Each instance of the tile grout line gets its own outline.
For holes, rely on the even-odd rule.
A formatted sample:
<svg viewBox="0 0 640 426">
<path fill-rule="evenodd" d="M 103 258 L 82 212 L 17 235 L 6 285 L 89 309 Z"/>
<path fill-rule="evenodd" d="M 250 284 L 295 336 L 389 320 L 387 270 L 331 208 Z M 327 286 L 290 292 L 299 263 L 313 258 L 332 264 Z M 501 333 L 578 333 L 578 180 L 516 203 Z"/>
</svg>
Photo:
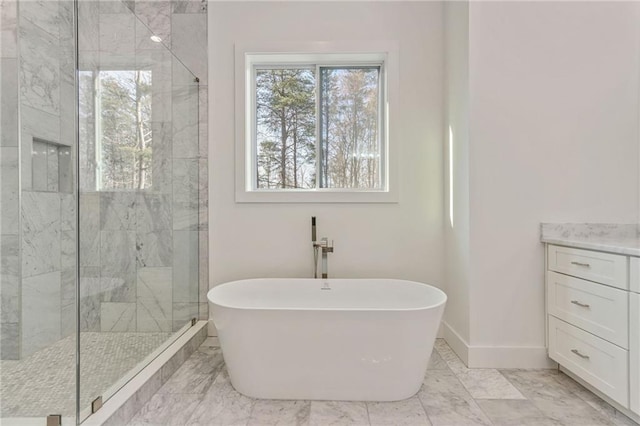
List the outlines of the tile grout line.
<svg viewBox="0 0 640 426">
<path fill-rule="evenodd" d="M 426 415 L 429 422 L 429 424 L 433 426 L 434 424 L 430 416 L 429 415 L 428 411 L 424 405 L 423 401 L 421 400 L 423 399 L 418 396 L 417 397 L 419 402 L 422 408 Z M 423 380 L 423 384 L 418 392 L 419 394 L 422 389 L 424 385 L 424 378 Z"/>
</svg>

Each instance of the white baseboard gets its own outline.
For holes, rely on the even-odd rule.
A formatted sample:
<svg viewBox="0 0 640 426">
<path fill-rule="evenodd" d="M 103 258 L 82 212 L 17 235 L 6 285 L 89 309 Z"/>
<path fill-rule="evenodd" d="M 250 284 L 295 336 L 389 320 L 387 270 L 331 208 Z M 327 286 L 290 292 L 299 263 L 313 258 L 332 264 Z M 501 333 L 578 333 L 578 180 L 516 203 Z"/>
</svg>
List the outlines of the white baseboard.
<svg viewBox="0 0 640 426">
<path fill-rule="evenodd" d="M 536 347 L 506 346 L 474 346 L 465 341 L 450 325 L 443 321 L 444 329 L 444 337 L 449 345 L 469 368 L 556 368 L 557 364 L 548 357 L 545 346 Z"/>
<path fill-rule="evenodd" d="M 444 338 L 447 343 L 463 362 L 468 366 L 469 364 L 468 360 L 469 358 L 469 346 L 468 342 L 453 329 L 446 321 L 442 321 L 442 325 L 444 329 Z"/>
</svg>

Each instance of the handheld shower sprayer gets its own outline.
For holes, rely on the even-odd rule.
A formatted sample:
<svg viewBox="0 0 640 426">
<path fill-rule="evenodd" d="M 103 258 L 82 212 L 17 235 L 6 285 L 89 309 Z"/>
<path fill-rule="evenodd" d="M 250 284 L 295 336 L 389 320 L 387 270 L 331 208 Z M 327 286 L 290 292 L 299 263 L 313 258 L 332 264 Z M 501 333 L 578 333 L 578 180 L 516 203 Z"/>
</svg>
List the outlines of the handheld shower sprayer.
<svg viewBox="0 0 640 426">
<path fill-rule="evenodd" d="M 312 231 L 311 238 L 313 243 L 315 243 L 317 239 L 316 230 L 316 217 L 312 215 L 311 220 Z"/>
</svg>

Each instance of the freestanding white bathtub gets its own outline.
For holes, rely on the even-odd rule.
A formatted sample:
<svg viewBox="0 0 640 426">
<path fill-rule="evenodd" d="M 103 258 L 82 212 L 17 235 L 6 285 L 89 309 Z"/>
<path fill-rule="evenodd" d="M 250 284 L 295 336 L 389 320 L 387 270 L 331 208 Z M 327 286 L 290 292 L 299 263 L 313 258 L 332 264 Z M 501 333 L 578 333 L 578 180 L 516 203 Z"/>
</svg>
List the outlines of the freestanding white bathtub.
<svg viewBox="0 0 640 426">
<path fill-rule="evenodd" d="M 250 397 L 272 399 L 391 401 L 409 398 L 420 390 L 447 298 L 444 292 L 432 286 L 408 281 L 384 279 L 252 279 L 226 283 L 213 288 L 208 293 L 212 318 L 216 328 L 231 381 L 236 390 Z"/>
</svg>

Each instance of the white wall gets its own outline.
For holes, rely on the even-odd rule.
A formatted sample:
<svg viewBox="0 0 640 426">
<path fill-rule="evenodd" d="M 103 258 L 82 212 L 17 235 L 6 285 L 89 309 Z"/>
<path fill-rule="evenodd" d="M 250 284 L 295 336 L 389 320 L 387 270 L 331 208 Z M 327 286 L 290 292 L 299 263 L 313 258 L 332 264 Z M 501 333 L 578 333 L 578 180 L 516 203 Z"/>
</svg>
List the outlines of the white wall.
<svg viewBox="0 0 640 426">
<path fill-rule="evenodd" d="M 470 206 L 471 293 L 470 344 L 480 350 L 503 346 L 513 348 L 526 347 L 543 354 L 544 332 L 543 246 L 539 242 L 539 222 L 634 222 L 638 220 L 638 118 L 639 114 L 638 97 L 638 28 L 640 4 L 633 2 L 565 2 L 472 2 L 469 7 L 470 71 Z"/>
<path fill-rule="evenodd" d="M 335 277 L 393 277 L 427 282 L 441 287 L 443 281 L 443 234 L 442 82 L 443 66 L 442 7 L 441 3 L 331 2 L 210 2 L 209 7 L 210 90 L 210 176 L 211 206 L 210 235 L 211 287 L 230 280 L 252 277 L 312 277 L 312 251 L 310 237 L 310 216 L 317 215 L 319 235 L 335 239 L 335 252 L 329 255 L 329 274 Z M 393 204 L 236 204 L 234 198 L 234 42 L 262 40 L 286 41 L 355 40 L 398 40 L 400 48 L 400 121 L 393 124 L 400 127 L 401 138 L 390 142 L 400 145 L 400 203 Z"/>
<path fill-rule="evenodd" d="M 446 80 L 444 135 L 445 179 L 445 217 L 443 222 L 445 239 L 446 256 L 445 271 L 448 300 L 444 320 L 446 324 L 445 335 L 451 344 L 455 345 L 454 340 L 448 334 L 452 331 L 458 334 L 463 342 L 469 343 L 469 320 L 470 316 L 469 289 L 469 160 L 469 70 L 468 64 L 469 44 L 469 10 L 467 2 L 447 2 L 444 6 L 445 44 L 445 82 Z M 451 142 L 453 165 L 450 171 L 450 146 Z M 458 352 L 464 357 L 464 348 L 457 347 Z M 449 128 L 453 137 L 449 141 Z M 451 193 L 454 203 L 449 203 Z"/>
</svg>

